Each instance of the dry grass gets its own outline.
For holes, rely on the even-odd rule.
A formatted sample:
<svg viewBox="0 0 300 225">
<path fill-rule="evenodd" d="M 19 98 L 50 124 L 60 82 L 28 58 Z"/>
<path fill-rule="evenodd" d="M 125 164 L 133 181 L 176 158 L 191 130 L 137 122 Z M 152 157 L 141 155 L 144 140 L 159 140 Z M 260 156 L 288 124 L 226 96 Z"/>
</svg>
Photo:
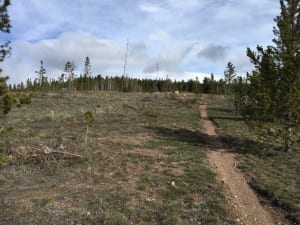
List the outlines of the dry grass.
<svg viewBox="0 0 300 225">
<path fill-rule="evenodd" d="M 203 139 L 198 122 L 199 117 L 196 99 L 191 95 L 182 96 L 186 101 L 160 94 L 118 93 L 98 92 L 96 93 L 75 93 L 71 96 L 62 96 L 33 97 L 31 105 L 24 106 L 20 109 L 14 109 L 3 122 L 12 125 L 14 129 L 5 143 L 7 158 L 7 164 L 0 169 L 0 224 L 131 224 L 233 224 L 226 205 L 222 188 L 216 183 L 215 176 L 207 162 Z M 38 161 L 28 160 L 37 149 L 45 148 L 81 155 L 81 159 L 48 158 Z M 88 111 L 92 112 L 95 120 L 90 127 L 88 143 L 84 143 L 86 125 L 83 114 Z"/>
</svg>

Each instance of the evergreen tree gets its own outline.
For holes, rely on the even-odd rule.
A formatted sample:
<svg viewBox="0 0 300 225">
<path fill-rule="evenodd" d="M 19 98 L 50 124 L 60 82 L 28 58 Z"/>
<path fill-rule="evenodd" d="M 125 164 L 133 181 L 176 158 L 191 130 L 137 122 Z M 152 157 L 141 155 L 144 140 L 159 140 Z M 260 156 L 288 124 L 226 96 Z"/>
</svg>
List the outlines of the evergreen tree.
<svg viewBox="0 0 300 225">
<path fill-rule="evenodd" d="M 239 76 L 234 80 L 234 85 L 233 89 L 234 93 L 234 103 L 235 109 L 237 114 L 241 114 L 243 106 L 243 102 L 245 99 L 246 94 L 247 96 L 247 91 L 248 87 L 246 78 L 243 78 Z"/>
<path fill-rule="evenodd" d="M 65 78 L 65 74 L 63 72 L 58 78 L 58 83 L 59 89 L 62 95 L 63 95 L 64 91 Z"/>
<path fill-rule="evenodd" d="M 75 64 L 73 62 L 67 61 L 64 68 L 64 72 L 66 72 L 68 76 L 67 80 L 68 78 L 69 90 L 69 94 L 72 90 L 73 92 L 74 85 L 73 87 L 73 83 L 75 76 L 74 72 L 75 68 Z"/>
<path fill-rule="evenodd" d="M 257 52 L 253 51 L 248 48 L 247 54 L 254 65 L 255 69 L 249 77 L 250 84 L 248 93 L 249 99 L 246 110 L 249 117 L 260 121 L 270 120 L 281 124 L 285 129 L 282 135 L 285 141 L 285 151 L 290 151 L 292 147 L 293 137 L 294 132 L 299 126 L 300 120 L 300 0 L 280 0 L 281 14 L 275 18 L 276 26 L 272 29 L 275 36 L 273 40 L 274 46 L 268 46 L 265 50 L 260 46 L 257 47 Z"/>
<path fill-rule="evenodd" d="M 84 75 L 86 82 L 86 86 L 87 84 L 86 90 L 90 90 L 90 81 L 89 79 L 91 75 L 91 67 L 90 58 L 88 57 L 87 56 L 84 64 Z"/>
<path fill-rule="evenodd" d="M 250 83 L 248 90 L 249 100 L 246 110 L 244 110 L 250 117 L 251 119 L 263 121 L 271 121 L 274 119 L 276 107 L 279 103 L 277 99 L 278 97 L 278 92 L 279 88 L 278 83 L 278 70 L 274 60 L 272 50 L 269 46 L 265 51 L 261 46 L 257 46 L 257 52 L 252 51 L 249 49 L 247 50 L 247 54 L 253 64 L 254 64 L 255 68 L 251 75 L 248 73 L 248 79 Z"/>
<path fill-rule="evenodd" d="M 230 62 L 228 62 L 226 70 L 224 71 L 225 81 L 227 84 L 231 84 L 236 75 L 235 66 Z"/>
<path fill-rule="evenodd" d="M 33 84 L 32 83 L 30 78 L 28 78 L 26 82 L 26 89 L 27 91 L 31 91 L 32 89 Z"/>
<path fill-rule="evenodd" d="M 8 91 L 7 87 L 6 82 L 8 79 L 8 77 L 0 77 L 0 97 L 1 97 L 0 101 L 0 105 L 1 113 L 7 114 L 11 109 L 13 102 L 13 98 L 8 92 Z"/>
<path fill-rule="evenodd" d="M 273 30 L 275 37 L 273 40 L 275 47 L 273 47 L 274 55 L 279 72 L 278 74 L 279 96 L 278 119 L 282 120 L 286 128 L 286 134 L 285 150 L 287 151 L 291 150 L 293 130 L 300 122 L 300 0 L 280 0 L 281 11 L 281 15 L 276 17 L 275 21 L 277 25 Z"/>
<path fill-rule="evenodd" d="M 201 91 L 201 86 L 199 80 L 199 79 L 197 76 L 195 81 L 194 82 L 193 87 L 193 91 L 197 96 Z M 176 85 L 176 80 L 175 83 Z"/>
<path fill-rule="evenodd" d="M 41 65 L 39 70 L 35 71 L 38 75 L 38 79 L 40 86 L 42 90 L 42 96 L 45 96 L 45 89 L 47 82 L 47 77 L 45 76 L 46 72 L 46 70 L 43 65 L 43 61 L 41 59 L 40 63 Z"/>
<path fill-rule="evenodd" d="M 13 94 L 9 93 L 6 82 L 8 79 L 7 75 L 6 77 L 0 77 L 0 116 L 7 114 L 10 110 L 14 101 L 17 100 L 19 101 L 19 105 L 26 103 L 30 103 L 30 101 L 31 95 L 20 94 L 17 99 L 14 98 Z M 0 1 L 0 31 L 7 33 L 9 33 L 11 28 L 10 21 L 7 9 L 10 4 L 10 0 L 2 0 L 4 1 Z M 2 63 L 7 55 L 10 54 L 10 42 L 8 41 L 0 46 L 0 63 Z M 2 139 L 4 134 L 10 130 L 11 130 L 11 127 L 6 127 L 1 124 L 0 127 L 0 135 Z M 2 70 L 0 67 L 0 72 L 1 74 Z M 0 156 L 0 161 L 1 159 L 1 154 Z M 16 87 L 14 84 L 14 88 Z"/>
<path fill-rule="evenodd" d="M 236 77 L 236 73 L 234 65 L 230 62 L 228 62 L 226 70 L 224 71 L 225 83 L 225 95 L 226 95 L 228 100 L 230 101 L 231 100 L 231 96 L 233 93 L 232 87 L 232 83 L 235 77 Z"/>
<path fill-rule="evenodd" d="M 91 67 L 90 58 L 88 57 L 87 56 L 84 64 L 85 71 L 84 69 L 85 74 L 89 77 L 91 74 Z"/>
<path fill-rule="evenodd" d="M 11 108 L 13 101 L 12 97 L 13 96 L 9 95 L 7 86 L 6 81 L 10 78 L 6 76 L 7 77 L 0 77 L 0 108 L 1 112 L 5 114 L 9 112 Z M 0 6 L 0 31 L 4 32 L 5 33 L 9 33 L 11 28 L 9 16 L 7 10 L 8 6 L 10 5 L 10 1 L 8 0 L 4 0 L 6 1 L 1 1 Z M 0 63 L 2 63 L 7 55 L 10 54 L 10 50 L 11 50 L 10 46 L 10 42 L 7 42 L 1 45 L 0 46 Z M 0 72 L 1 74 L 2 70 L 0 67 Z"/>
<path fill-rule="evenodd" d="M 10 31 L 11 26 L 10 23 L 10 19 L 7 11 L 9 4 L 10 6 L 10 2 L 9 0 L 5 0 L 0 2 L 0 31 L 4 32 L 5 33 L 9 33 Z M 11 47 L 10 46 L 10 42 L 8 41 L 1 45 L 0 46 L 0 62 L 3 62 L 5 58 L 8 54 L 10 54 Z M 1 67 L 0 69 L 0 73 L 2 71 Z"/>
</svg>

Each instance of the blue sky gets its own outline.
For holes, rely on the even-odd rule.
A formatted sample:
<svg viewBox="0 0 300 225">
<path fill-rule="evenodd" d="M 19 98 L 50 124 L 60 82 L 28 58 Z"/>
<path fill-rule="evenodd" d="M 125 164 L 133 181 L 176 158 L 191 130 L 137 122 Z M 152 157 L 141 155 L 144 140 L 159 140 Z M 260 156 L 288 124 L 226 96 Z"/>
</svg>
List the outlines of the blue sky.
<svg viewBox="0 0 300 225">
<path fill-rule="evenodd" d="M 12 44 L 12 55 L 0 66 L 4 69 L 2 74 L 11 76 L 10 82 L 16 82 L 25 81 L 28 77 L 35 78 L 34 71 L 38 69 L 40 60 L 44 61 L 48 77 L 56 78 L 63 72 L 64 64 L 68 61 L 73 61 L 76 66 L 76 74 L 83 73 L 83 68 L 85 57 L 90 56 L 93 74 L 112 75 L 122 75 L 127 38 L 129 42 L 127 72 L 128 76 L 155 78 L 157 63 L 159 71 L 159 77 L 168 77 L 175 79 L 203 78 L 206 74 L 213 73 L 221 77 L 228 61 L 232 62 L 236 67 L 238 74 L 244 74 L 252 68 L 245 53 L 247 47 L 254 48 L 258 44 L 265 46 L 270 44 L 273 37 L 272 28 L 275 24 L 273 20 L 275 16 L 279 14 L 279 1 L 268 0 L 125 0 L 27 0 L 11 0 L 12 4 L 9 9 L 12 25 L 11 34 L 1 34 L 0 41 L 11 40 Z"/>
</svg>

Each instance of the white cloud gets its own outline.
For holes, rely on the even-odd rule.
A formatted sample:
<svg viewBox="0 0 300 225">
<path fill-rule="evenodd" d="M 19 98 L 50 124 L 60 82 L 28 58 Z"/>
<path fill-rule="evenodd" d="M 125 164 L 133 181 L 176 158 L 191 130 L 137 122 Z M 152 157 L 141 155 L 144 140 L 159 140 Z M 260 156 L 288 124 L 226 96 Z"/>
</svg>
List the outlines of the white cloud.
<svg viewBox="0 0 300 225">
<path fill-rule="evenodd" d="M 202 7 L 209 2 L 205 1 L 193 0 L 166 0 L 166 3 L 171 7 L 183 10 L 194 9 L 197 7 L 201 6 Z"/>
<path fill-rule="evenodd" d="M 158 13 L 163 12 L 163 9 L 159 6 L 160 5 L 149 3 L 144 2 L 140 4 L 139 7 L 140 10 L 147 13 Z"/>
<path fill-rule="evenodd" d="M 158 30 L 154 32 L 149 35 L 149 39 L 153 41 L 165 41 L 170 39 L 170 37 L 168 33 L 166 31 L 162 30 Z"/>
<path fill-rule="evenodd" d="M 76 71 L 78 74 L 82 73 L 84 61 L 86 56 L 90 56 L 92 67 L 92 71 L 95 73 L 121 75 L 124 62 L 125 50 L 125 46 L 120 45 L 114 41 L 99 39 L 91 34 L 78 32 L 80 33 L 66 33 L 55 39 L 44 40 L 39 42 L 18 41 L 13 44 L 13 53 L 11 57 L 6 59 L 3 65 L 3 74 L 8 74 L 11 78 L 10 82 L 19 82 L 29 77 L 34 77 L 34 71 L 39 68 L 40 59 L 44 61 L 45 68 L 47 69 L 47 75 L 55 78 L 63 72 L 64 64 L 69 60 L 74 61 L 76 67 Z M 138 43 L 136 44 L 132 43 L 130 47 L 128 57 L 128 64 L 133 68 L 140 68 L 144 67 L 148 59 L 146 46 Z"/>
</svg>

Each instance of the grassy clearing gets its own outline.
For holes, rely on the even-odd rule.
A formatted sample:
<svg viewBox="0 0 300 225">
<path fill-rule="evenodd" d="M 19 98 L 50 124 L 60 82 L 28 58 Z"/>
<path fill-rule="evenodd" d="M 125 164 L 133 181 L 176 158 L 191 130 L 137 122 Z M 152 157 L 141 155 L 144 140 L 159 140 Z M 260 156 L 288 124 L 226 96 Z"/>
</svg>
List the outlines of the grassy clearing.
<svg viewBox="0 0 300 225">
<path fill-rule="evenodd" d="M 44 97 L 34 96 L 31 105 L 24 105 L 20 110 L 14 109 L 2 123 L 13 126 L 15 130 L 1 143 L 6 157 L 0 171 L 0 224 L 108 224 L 162 224 L 166 225 L 187 224 L 235 224 L 228 212 L 221 186 L 216 183 L 215 176 L 207 162 L 205 148 L 205 135 L 200 131 L 198 105 L 193 96 L 181 96 L 177 98 L 169 94 L 151 94 L 99 92 L 95 93 L 77 93 L 72 96 L 52 96 Z M 37 153 L 46 149 L 66 152 L 82 156 L 78 159 L 68 159 L 63 157 L 41 156 Z M 89 127 L 88 142 L 85 144 L 86 124 L 84 114 L 88 111 L 93 113 L 94 122 Z"/>
<path fill-rule="evenodd" d="M 286 153 L 280 150 L 280 142 L 273 138 L 271 138 L 267 141 L 262 142 L 260 137 L 256 135 L 254 131 L 250 131 L 240 116 L 236 115 L 234 111 L 224 100 L 221 96 L 215 96 L 212 101 L 210 97 L 206 99 L 210 101 L 209 111 L 208 109 L 209 116 L 213 119 L 220 129 L 219 132 L 223 141 L 227 146 L 227 148 L 239 153 L 240 161 L 239 168 L 247 174 L 249 178 L 251 186 L 267 199 L 271 201 L 274 205 L 285 209 L 288 213 L 288 217 L 297 223 L 300 223 L 300 149 L 299 145 L 292 153 Z"/>
</svg>

